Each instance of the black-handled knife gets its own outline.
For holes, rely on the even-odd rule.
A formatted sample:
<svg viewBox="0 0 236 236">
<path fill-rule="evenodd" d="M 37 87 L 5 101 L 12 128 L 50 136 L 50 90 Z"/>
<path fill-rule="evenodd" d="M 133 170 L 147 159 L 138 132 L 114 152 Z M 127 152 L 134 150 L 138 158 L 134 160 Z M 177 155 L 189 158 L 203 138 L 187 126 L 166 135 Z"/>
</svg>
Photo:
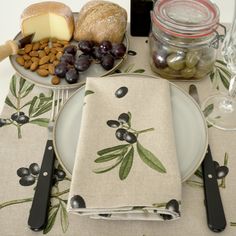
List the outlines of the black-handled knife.
<svg viewBox="0 0 236 236">
<path fill-rule="evenodd" d="M 43 159 L 39 176 L 34 196 L 28 220 L 28 224 L 31 230 L 38 231 L 44 229 L 46 225 L 47 221 L 48 209 L 50 198 L 52 181 L 54 166 L 55 155 L 53 147 L 53 142 L 52 140 L 48 140 L 45 149 Z"/>
<path fill-rule="evenodd" d="M 224 230 L 226 226 L 226 220 L 222 202 L 221 198 L 218 184 L 216 176 L 216 172 L 214 163 L 212 157 L 210 147 L 208 144 L 207 152 L 204 159 L 202 163 L 203 182 L 204 184 L 205 204 L 207 216 L 208 227 L 214 232 L 220 232 Z M 189 93 L 195 100 L 200 105 L 197 89 L 195 85 L 190 85 L 189 89 Z"/>
</svg>

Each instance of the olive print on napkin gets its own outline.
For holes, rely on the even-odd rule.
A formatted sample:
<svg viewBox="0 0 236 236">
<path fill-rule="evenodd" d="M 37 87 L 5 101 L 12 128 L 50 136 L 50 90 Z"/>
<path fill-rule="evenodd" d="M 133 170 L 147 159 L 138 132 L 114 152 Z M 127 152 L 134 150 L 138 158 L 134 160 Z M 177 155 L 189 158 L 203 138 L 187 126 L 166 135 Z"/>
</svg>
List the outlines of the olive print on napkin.
<svg viewBox="0 0 236 236">
<path fill-rule="evenodd" d="M 130 112 L 119 114 L 118 120 L 108 120 L 107 123 L 108 126 L 116 130 L 114 136 L 120 141 L 126 143 L 120 145 L 106 148 L 98 151 L 98 158 L 95 159 L 95 163 L 99 163 L 99 164 L 113 161 L 114 163 L 108 166 L 99 168 L 93 171 L 98 174 L 107 172 L 113 169 L 119 165 L 119 177 L 121 181 L 127 178 L 131 170 L 133 162 L 135 147 L 139 156 L 143 162 L 151 168 L 161 173 L 166 173 L 166 169 L 159 159 L 149 150 L 140 143 L 138 139 L 140 135 L 147 132 L 154 131 L 154 128 L 150 128 L 141 130 L 137 130 L 133 129 L 131 124 L 132 114 Z"/>
</svg>

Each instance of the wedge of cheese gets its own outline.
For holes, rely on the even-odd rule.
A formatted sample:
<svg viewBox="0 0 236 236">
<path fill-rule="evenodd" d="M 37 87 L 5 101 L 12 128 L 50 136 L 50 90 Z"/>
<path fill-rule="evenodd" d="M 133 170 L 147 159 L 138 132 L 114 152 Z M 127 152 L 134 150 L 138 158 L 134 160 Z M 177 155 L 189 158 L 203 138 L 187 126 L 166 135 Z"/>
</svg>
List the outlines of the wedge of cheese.
<svg viewBox="0 0 236 236">
<path fill-rule="evenodd" d="M 39 3 L 33 4 L 26 8 L 23 12 L 21 16 L 21 31 L 24 36 L 28 35 L 35 32 L 34 41 L 38 41 L 44 38 L 53 37 L 51 38 L 56 38 L 60 40 L 65 40 L 69 41 L 72 37 L 74 29 L 74 21 L 73 14 L 70 8 L 63 3 L 55 2 L 43 2 Z"/>
</svg>

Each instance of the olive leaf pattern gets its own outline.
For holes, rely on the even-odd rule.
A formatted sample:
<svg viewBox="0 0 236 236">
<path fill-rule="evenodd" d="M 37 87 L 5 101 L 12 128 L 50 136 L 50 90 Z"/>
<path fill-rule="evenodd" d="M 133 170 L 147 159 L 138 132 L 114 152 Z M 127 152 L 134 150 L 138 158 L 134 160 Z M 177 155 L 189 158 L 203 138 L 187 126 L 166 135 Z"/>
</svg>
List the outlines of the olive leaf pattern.
<svg viewBox="0 0 236 236">
<path fill-rule="evenodd" d="M 115 137 L 120 141 L 124 141 L 127 143 L 103 149 L 97 152 L 98 157 L 95 159 L 95 163 L 100 163 L 109 162 L 113 161 L 113 163 L 107 166 L 92 170 L 97 174 L 105 173 L 111 170 L 120 165 L 119 170 L 119 177 L 121 181 L 127 178 L 131 170 L 134 159 L 135 146 L 140 158 L 146 165 L 158 172 L 162 173 L 166 173 L 166 169 L 159 159 L 149 150 L 140 143 L 138 139 L 140 135 L 147 132 L 154 131 L 154 128 L 150 128 L 142 130 L 136 130 L 132 128 L 131 120 L 132 116 L 131 112 L 126 112 L 128 113 L 123 113 L 119 115 L 118 120 L 108 120 L 107 125 L 112 128 L 116 128 Z"/>
<path fill-rule="evenodd" d="M 221 165 L 216 161 L 214 161 L 214 162 L 216 177 L 219 181 L 218 185 L 222 188 L 226 188 L 226 176 L 228 175 L 229 171 L 228 163 L 229 157 L 227 152 L 225 152 L 224 157 L 223 165 Z M 187 180 L 186 183 L 191 186 L 196 187 L 203 187 L 203 183 L 202 179 L 203 179 L 201 167 L 193 174 L 202 181 L 191 180 Z"/>
<path fill-rule="evenodd" d="M 50 202 L 49 209 L 47 224 L 43 231 L 43 235 L 49 233 L 53 227 L 57 217 L 60 217 L 61 228 L 64 234 L 66 232 L 69 226 L 68 214 L 66 209 L 67 201 L 67 195 L 69 191 L 69 188 L 62 190 L 59 189 L 65 184 L 60 185 L 60 182 L 71 181 L 71 180 L 66 174 L 60 165 L 56 164 L 54 171 L 53 180 L 53 184 Z M 35 189 L 37 182 L 38 177 L 40 173 L 40 166 L 36 163 L 32 163 L 27 167 L 21 167 L 17 169 L 16 173 L 19 178 L 19 184 L 24 187 L 31 186 Z M 32 202 L 33 197 L 29 197 L 22 199 L 16 199 L 0 203 L 0 209 L 14 205 L 20 204 L 28 202 Z"/>
<path fill-rule="evenodd" d="M 227 65 L 224 61 L 220 60 L 216 60 L 214 67 L 212 71 L 209 75 L 209 76 L 214 88 L 218 90 L 220 89 L 220 84 L 222 84 L 224 88 L 228 90 L 229 88 L 229 82 L 231 78 L 231 73 L 227 67 Z M 213 112 L 214 108 L 214 104 L 209 104 L 203 111 L 204 116 L 207 117 Z M 211 122 L 214 123 L 214 120 L 222 118 L 219 116 L 215 117 L 214 117 Z M 212 127 L 213 125 L 208 123 L 208 128 Z"/>
<path fill-rule="evenodd" d="M 21 130 L 24 125 L 28 124 L 39 125 L 37 126 L 47 127 L 49 120 L 48 118 L 39 117 L 52 109 L 52 94 L 49 96 L 47 96 L 43 93 L 41 93 L 37 96 L 35 96 L 30 100 L 22 104 L 23 99 L 24 99 L 31 93 L 34 88 L 34 84 L 31 84 L 21 77 L 19 78 L 15 75 L 11 78 L 10 86 L 10 90 L 12 97 L 7 96 L 5 102 L 6 106 L 7 105 L 14 110 L 11 117 L 3 119 L 4 118 L 0 118 L 0 128 L 9 125 L 14 125 L 17 129 L 19 139 L 22 138 L 22 134 Z"/>
<path fill-rule="evenodd" d="M 214 88 L 216 88 L 218 91 L 220 88 L 220 84 L 222 84 L 224 88 L 228 90 L 229 88 L 229 81 L 231 77 L 231 73 L 227 67 L 227 65 L 224 61 L 220 60 L 216 60 L 214 67 L 212 71 L 209 76 Z"/>
</svg>

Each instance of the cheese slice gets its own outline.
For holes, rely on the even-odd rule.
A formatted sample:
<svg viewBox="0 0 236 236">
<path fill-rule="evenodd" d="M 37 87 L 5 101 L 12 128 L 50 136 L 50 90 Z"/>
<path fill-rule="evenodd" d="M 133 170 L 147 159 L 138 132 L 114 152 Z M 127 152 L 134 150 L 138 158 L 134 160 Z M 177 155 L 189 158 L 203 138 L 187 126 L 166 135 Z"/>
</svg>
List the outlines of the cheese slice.
<svg viewBox="0 0 236 236">
<path fill-rule="evenodd" d="M 70 8 L 63 3 L 55 2 L 44 2 L 40 3 L 33 4 L 26 8 L 23 12 L 21 16 L 21 29 L 23 36 L 28 35 L 35 32 L 34 41 L 38 41 L 42 39 L 50 37 L 52 38 L 56 38 L 60 40 L 65 40 L 69 41 L 72 37 L 74 29 L 74 21 L 73 14 Z"/>
</svg>

